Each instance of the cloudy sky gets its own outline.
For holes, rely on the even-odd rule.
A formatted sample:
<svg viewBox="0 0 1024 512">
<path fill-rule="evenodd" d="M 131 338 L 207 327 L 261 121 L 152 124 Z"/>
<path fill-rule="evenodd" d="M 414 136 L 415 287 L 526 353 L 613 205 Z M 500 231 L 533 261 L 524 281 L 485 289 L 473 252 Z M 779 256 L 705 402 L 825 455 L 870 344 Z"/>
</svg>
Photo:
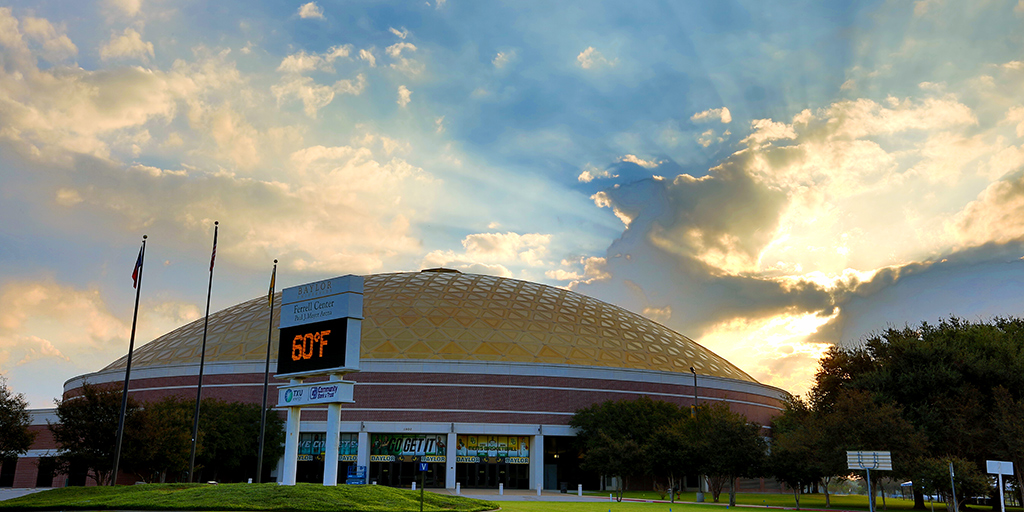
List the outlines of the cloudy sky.
<svg viewBox="0 0 1024 512">
<path fill-rule="evenodd" d="M 279 287 L 343 274 L 402 271 L 441 266 L 560 285 L 623 306 L 685 333 L 766 383 L 803 394 L 828 344 L 856 344 L 880 329 L 957 315 L 974 320 L 1022 313 L 1024 217 L 1024 0 L 812 2 L 480 2 L 468 0 L 303 2 L 116 0 L 93 2 L 33 0 L 0 6 L 0 373 L 36 407 L 49 407 L 67 378 L 97 370 L 126 352 L 134 297 L 130 276 L 143 234 L 149 235 L 138 339 L 146 341 L 203 313 L 214 220 L 221 224 L 212 306 L 214 311 L 265 293 L 273 258 L 281 259 Z"/>
</svg>

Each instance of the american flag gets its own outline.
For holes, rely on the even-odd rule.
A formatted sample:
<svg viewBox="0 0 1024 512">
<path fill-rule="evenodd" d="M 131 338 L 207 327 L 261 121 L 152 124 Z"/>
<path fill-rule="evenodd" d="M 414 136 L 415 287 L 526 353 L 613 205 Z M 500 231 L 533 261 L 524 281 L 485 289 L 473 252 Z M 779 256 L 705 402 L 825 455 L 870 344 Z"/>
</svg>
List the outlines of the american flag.
<svg viewBox="0 0 1024 512">
<path fill-rule="evenodd" d="M 133 284 L 133 288 L 137 288 L 138 285 L 143 264 L 143 249 L 141 248 L 132 274 Z"/>
</svg>

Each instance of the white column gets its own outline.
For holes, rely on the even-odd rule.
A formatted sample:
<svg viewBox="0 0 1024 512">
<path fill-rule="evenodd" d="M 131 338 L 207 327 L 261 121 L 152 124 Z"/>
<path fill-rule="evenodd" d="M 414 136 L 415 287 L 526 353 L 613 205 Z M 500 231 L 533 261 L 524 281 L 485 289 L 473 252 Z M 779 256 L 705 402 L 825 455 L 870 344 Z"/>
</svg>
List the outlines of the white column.
<svg viewBox="0 0 1024 512">
<path fill-rule="evenodd" d="M 367 470 L 367 484 L 369 484 L 371 479 L 369 468 L 370 450 L 369 433 L 364 431 L 359 431 L 357 439 L 358 446 L 357 449 L 357 466 L 364 466 Z"/>
<path fill-rule="evenodd" d="M 287 413 L 285 448 L 283 474 L 280 483 L 282 485 L 295 485 L 296 481 L 300 419 L 301 407 L 289 407 Z"/>
<path fill-rule="evenodd" d="M 446 458 L 446 489 L 456 489 L 456 474 L 457 452 L 457 434 L 452 432 L 447 435 Z"/>
<path fill-rule="evenodd" d="M 530 448 L 530 462 L 529 466 L 530 482 L 530 488 L 535 489 L 539 489 L 543 488 L 544 482 L 544 435 L 536 435 L 532 437 L 532 445 Z"/>
<path fill-rule="evenodd" d="M 328 410 L 325 454 L 324 459 L 324 467 L 323 486 L 333 486 L 337 485 L 338 473 L 338 454 L 340 450 L 341 403 L 332 403 L 328 405 Z M 334 375 L 331 380 L 335 380 Z"/>
</svg>

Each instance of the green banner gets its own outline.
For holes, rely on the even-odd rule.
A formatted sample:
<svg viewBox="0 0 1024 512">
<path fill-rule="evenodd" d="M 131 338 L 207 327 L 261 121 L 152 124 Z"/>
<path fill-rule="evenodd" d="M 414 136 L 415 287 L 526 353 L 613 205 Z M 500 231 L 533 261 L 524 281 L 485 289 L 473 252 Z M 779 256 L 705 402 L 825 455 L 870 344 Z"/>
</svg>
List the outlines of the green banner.
<svg viewBox="0 0 1024 512">
<path fill-rule="evenodd" d="M 412 456 L 445 456 L 447 435 L 443 434 L 372 434 L 371 439 L 371 455 Z"/>
<path fill-rule="evenodd" d="M 299 442 L 299 451 L 298 460 L 302 461 L 323 460 L 326 450 L 326 433 L 300 433 Z M 355 462 L 358 450 L 358 434 L 340 434 L 339 461 L 344 461 Z"/>
</svg>

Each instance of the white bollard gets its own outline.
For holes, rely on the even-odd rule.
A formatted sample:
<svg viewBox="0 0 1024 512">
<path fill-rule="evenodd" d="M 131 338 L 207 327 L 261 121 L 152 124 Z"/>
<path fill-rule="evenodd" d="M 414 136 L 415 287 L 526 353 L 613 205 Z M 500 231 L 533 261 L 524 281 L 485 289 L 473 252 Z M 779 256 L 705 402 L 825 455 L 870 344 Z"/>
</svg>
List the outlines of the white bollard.
<svg viewBox="0 0 1024 512">
<path fill-rule="evenodd" d="M 582 484 L 578 484 L 578 496 L 581 497 L 582 497 Z"/>
<path fill-rule="evenodd" d="M 458 482 L 456 484 L 456 493 L 457 495 L 461 494 L 461 484 L 462 483 Z"/>
<path fill-rule="evenodd" d="M 248 478 L 248 484 L 252 484 L 252 478 Z"/>
<path fill-rule="evenodd" d="M 613 501 L 613 495 L 611 494 L 609 494 L 609 500 L 610 502 Z"/>
<path fill-rule="evenodd" d="M 542 490 L 542 486 L 538 486 L 537 491 L 537 495 L 540 496 L 541 496 Z"/>
<path fill-rule="evenodd" d="M 503 496 L 504 485 L 503 483 L 499 483 L 499 495 L 502 496 Z"/>
<path fill-rule="evenodd" d="M 415 491 L 416 489 L 416 482 L 414 481 L 413 480 L 411 490 Z"/>
</svg>

